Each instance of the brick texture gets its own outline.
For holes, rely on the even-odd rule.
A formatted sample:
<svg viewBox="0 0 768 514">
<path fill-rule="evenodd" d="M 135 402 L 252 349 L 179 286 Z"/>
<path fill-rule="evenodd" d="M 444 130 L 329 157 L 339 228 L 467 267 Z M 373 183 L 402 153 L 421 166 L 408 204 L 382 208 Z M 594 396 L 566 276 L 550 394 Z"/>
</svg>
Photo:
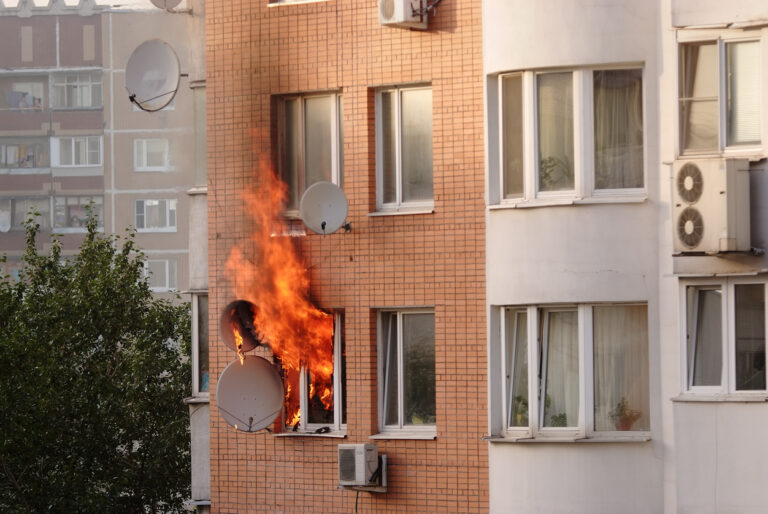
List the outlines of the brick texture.
<svg viewBox="0 0 768 514">
<path fill-rule="evenodd" d="M 347 438 L 276 437 L 267 433 L 247 434 L 236 432 L 217 414 L 215 391 L 218 374 L 236 357 L 221 341 L 215 329 L 211 335 L 211 476 L 212 512 L 353 512 L 356 506 L 356 492 L 337 488 L 336 444 L 364 442 L 377 431 L 377 398 L 376 309 L 381 307 L 435 306 L 437 434 L 436 440 L 378 440 L 379 452 L 387 454 L 389 489 L 386 494 L 360 493 L 357 505 L 359 512 L 482 512 L 488 510 L 488 445 L 480 439 L 487 431 L 484 215 L 483 101 L 480 0 L 450 0 L 439 3 L 426 32 L 380 26 L 376 0 L 337 0 L 268 6 L 266 0 L 210 0 L 206 6 L 206 31 L 209 233 L 209 274 L 212 327 L 218 327 L 218 313 L 233 297 L 232 278 L 226 275 L 224 264 L 234 244 L 248 251 L 249 222 L 240 193 L 254 187 L 258 164 L 273 162 L 273 95 L 333 89 L 343 93 L 344 131 L 344 189 L 350 204 L 351 233 L 296 238 L 303 257 L 311 268 L 312 295 L 319 307 L 344 309 L 347 356 Z M 433 95 L 434 214 L 390 216 L 366 216 L 375 209 L 375 139 L 373 89 L 380 85 L 431 82 Z"/>
</svg>

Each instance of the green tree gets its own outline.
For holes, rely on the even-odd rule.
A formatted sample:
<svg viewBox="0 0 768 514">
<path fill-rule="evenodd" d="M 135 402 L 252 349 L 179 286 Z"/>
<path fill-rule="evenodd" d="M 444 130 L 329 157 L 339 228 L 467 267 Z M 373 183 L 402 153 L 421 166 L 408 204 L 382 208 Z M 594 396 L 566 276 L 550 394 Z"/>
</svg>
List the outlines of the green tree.
<svg viewBox="0 0 768 514">
<path fill-rule="evenodd" d="M 190 336 L 189 306 L 153 298 L 143 271 L 143 258 L 130 233 L 124 238 L 99 234 L 95 217 L 87 223 L 87 234 L 78 254 L 64 259 L 59 242 L 54 239 L 48 253 L 38 252 L 35 242 L 39 227 L 30 221 L 26 227 L 26 249 L 19 281 L 0 280 L 0 512 L 178 512 L 189 493 L 189 445 L 188 414 L 182 399 L 189 395 L 190 373 L 187 359 Z"/>
</svg>

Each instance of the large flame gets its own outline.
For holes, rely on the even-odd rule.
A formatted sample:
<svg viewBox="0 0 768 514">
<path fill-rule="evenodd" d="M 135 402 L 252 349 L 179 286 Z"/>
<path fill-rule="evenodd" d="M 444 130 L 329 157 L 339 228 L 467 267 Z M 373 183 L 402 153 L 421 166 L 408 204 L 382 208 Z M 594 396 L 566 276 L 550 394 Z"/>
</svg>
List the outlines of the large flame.
<svg viewBox="0 0 768 514">
<path fill-rule="evenodd" d="M 282 366 L 286 388 L 286 426 L 293 426 L 300 420 L 299 403 L 299 379 L 302 365 L 310 378 L 310 403 L 318 390 L 317 398 L 328 411 L 333 406 L 333 317 L 314 306 L 309 297 L 309 276 L 291 237 L 283 236 L 289 229 L 279 214 L 284 208 L 285 186 L 267 165 L 259 167 L 256 191 L 242 193 L 248 213 L 253 219 L 253 229 L 247 255 L 242 246 L 233 246 L 226 264 L 226 270 L 234 285 L 236 297 L 255 304 L 254 323 L 263 339 L 270 347 Z"/>
</svg>

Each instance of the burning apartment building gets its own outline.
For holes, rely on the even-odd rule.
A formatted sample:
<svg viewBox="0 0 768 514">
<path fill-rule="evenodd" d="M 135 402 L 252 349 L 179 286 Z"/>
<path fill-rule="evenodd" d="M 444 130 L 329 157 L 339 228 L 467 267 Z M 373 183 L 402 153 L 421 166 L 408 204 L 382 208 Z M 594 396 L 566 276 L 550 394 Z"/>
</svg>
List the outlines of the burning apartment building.
<svg viewBox="0 0 768 514">
<path fill-rule="evenodd" d="M 209 2 L 206 17 L 207 66 L 210 323 L 210 332 L 211 404 L 210 447 L 212 509 L 220 511 L 273 510 L 326 512 L 359 510 L 487 511 L 486 391 L 484 265 L 483 93 L 479 1 L 423 2 L 417 13 L 379 10 L 375 1 L 316 2 Z M 254 432 L 254 415 L 235 422 L 229 405 L 220 405 L 215 389 L 228 388 L 240 357 L 247 366 L 256 358 L 263 359 L 279 372 L 282 398 L 273 422 Z M 299 216 L 303 194 L 315 183 L 335 183 L 349 204 L 344 226 L 331 233 L 314 233 Z M 377 488 L 355 490 L 340 485 L 340 456 L 347 449 L 386 456 L 386 487 L 376 457 L 366 459 L 365 483 L 377 472 Z"/>
</svg>

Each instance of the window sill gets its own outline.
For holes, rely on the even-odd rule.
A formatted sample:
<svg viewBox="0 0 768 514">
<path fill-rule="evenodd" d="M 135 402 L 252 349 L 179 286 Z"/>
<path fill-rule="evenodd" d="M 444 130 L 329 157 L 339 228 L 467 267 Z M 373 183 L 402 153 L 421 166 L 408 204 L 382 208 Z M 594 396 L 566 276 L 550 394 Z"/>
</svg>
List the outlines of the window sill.
<svg viewBox="0 0 768 514">
<path fill-rule="evenodd" d="M 183 399 L 183 404 L 210 404 L 210 396 L 205 396 L 199 395 L 201 396 L 193 396 Z"/>
<path fill-rule="evenodd" d="M 671 401 L 684 403 L 688 402 L 697 403 L 764 403 L 768 402 L 768 394 L 763 392 L 749 394 L 741 393 L 707 394 L 683 393 L 675 397 L 671 398 Z"/>
<path fill-rule="evenodd" d="M 432 440 L 436 439 L 436 431 L 415 431 L 404 430 L 400 431 L 394 431 L 382 432 L 369 436 L 369 439 L 378 440 L 400 439 L 421 440 Z"/>
<path fill-rule="evenodd" d="M 522 209 L 562 206 L 581 205 L 614 204 L 635 204 L 647 202 L 648 198 L 646 194 L 640 195 L 621 195 L 599 196 L 564 198 L 541 198 L 516 202 L 509 202 L 491 205 L 487 206 L 489 210 Z"/>
<path fill-rule="evenodd" d="M 346 431 L 332 431 L 324 433 L 306 432 L 296 431 L 298 432 L 286 432 L 272 433 L 273 436 L 278 437 L 306 437 L 329 438 L 335 438 L 339 439 L 347 437 Z"/>
<path fill-rule="evenodd" d="M 751 146 L 746 148 L 730 147 L 723 150 L 716 149 L 697 151 L 691 151 L 682 153 L 677 160 L 705 159 L 728 158 L 735 158 L 746 159 L 751 162 L 756 162 L 765 159 L 766 155 L 760 147 Z"/>
<path fill-rule="evenodd" d="M 176 233 L 178 229 L 174 228 L 144 228 L 136 229 L 137 233 Z"/>
<path fill-rule="evenodd" d="M 431 214 L 435 213 L 434 208 L 414 208 L 412 209 L 402 208 L 397 210 L 384 210 L 368 213 L 367 216 L 370 217 L 389 216 Z"/>
<path fill-rule="evenodd" d="M 645 432 L 638 432 L 637 434 L 627 435 L 610 434 L 581 437 L 538 437 L 540 438 L 529 437 L 484 436 L 482 439 L 491 443 L 515 444 L 522 443 L 526 444 L 557 443 L 630 443 L 647 442 L 651 440 L 649 433 Z"/>
<path fill-rule="evenodd" d="M 311 3 L 316 3 L 325 2 L 328 0 L 287 0 L 285 1 L 271 1 L 268 3 L 268 7 L 274 7 L 286 5 L 302 4 Z"/>
</svg>

